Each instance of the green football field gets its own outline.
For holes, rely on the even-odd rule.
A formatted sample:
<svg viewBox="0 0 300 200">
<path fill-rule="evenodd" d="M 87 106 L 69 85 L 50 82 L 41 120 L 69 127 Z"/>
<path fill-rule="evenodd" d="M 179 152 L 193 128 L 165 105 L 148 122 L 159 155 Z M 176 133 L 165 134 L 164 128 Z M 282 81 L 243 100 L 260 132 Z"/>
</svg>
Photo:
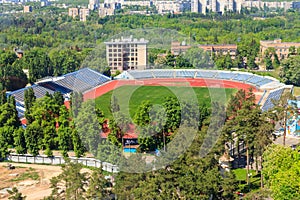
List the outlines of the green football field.
<svg viewBox="0 0 300 200">
<path fill-rule="evenodd" d="M 154 105 L 162 105 L 165 98 L 170 96 L 175 97 L 180 101 L 184 101 L 197 100 L 199 105 L 203 104 L 210 106 L 211 102 L 217 101 L 224 104 L 228 101 L 231 95 L 235 93 L 238 89 L 224 88 L 216 88 L 192 87 L 160 86 L 122 86 L 99 97 L 95 101 L 96 107 L 101 109 L 104 113 L 106 117 L 111 117 L 112 115 L 110 110 L 112 97 L 115 96 L 122 112 L 129 113 L 132 118 L 139 106 L 143 101 L 148 100 Z"/>
</svg>

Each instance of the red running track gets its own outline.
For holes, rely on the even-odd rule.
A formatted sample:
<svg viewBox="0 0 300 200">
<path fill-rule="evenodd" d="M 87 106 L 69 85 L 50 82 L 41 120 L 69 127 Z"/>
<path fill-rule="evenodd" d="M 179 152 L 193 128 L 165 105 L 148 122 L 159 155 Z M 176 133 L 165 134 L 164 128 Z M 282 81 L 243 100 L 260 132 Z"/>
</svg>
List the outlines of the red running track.
<svg viewBox="0 0 300 200">
<path fill-rule="evenodd" d="M 234 88 L 248 90 L 251 88 L 253 89 L 253 92 L 257 92 L 257 88 L 251 85 L 239 82 L 226 80 L 211 79 L 191 78 L 187 78 L 167 79 L 169 78 L 161 79 L 157 78 L 157 79 L 132 80 L 114 80 L 107 83 L 84 93 L 84 100 L 90 99 L 94 99 L 104 94 L 121 86 L 126 85 L 144 85 L 167 86 L 177 86 L 196 87 L 200 87 L 223 88 Z M 260 98 L 260 96 L 256 96 L 257 100 L 257 102 Z"/>
</svg>

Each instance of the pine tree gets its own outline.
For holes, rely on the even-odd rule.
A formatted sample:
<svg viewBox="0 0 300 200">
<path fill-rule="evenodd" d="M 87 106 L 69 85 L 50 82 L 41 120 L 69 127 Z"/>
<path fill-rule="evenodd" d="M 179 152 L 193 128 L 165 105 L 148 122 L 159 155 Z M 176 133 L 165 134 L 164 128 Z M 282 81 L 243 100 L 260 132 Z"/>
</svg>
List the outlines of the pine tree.
<svg viewBox="0 0 300 200">
<path fill-rule="evenodd" d="M 72 92 L 71 97 L 71 109 L 70 109 L 72 117 L 76 118 L 78 114 L 80 108 L 83 101 L 83 97 L 82 93 L 76 92 Z"/>
<path fill-rule="evenodd" d="M 89 179 L 89 185 L 87 190 L 86 197 L 88 199 L 104 199 L 109 198 L 109 195 L 110 193 L 108 189 L 109 189 L 109 183 L 105 178 L 102 172 L 102 171 L 101 167 L 100 169 L 95 169 L 91 175 Z"/>
<path fill-rule="evenodd" d="M 78 200 L 85 199 L 84 196 L 85 192 L 85 188 L 87 184 L 87 173 L 81 173 L 82 165 L 78 163 L 75 163 L 71 162 L 67 159 L 66 158 L 66 162 L 62 167 L 62 173 L 58 176 L 51 179 L 51 184 L 52 192 L 51 196 L 55 199 L 71 199 Z M 62 190 L 61 194 L 57 191 Z"/>
<path fill-rule="evenodd" d="M 28 88 L 30 89 L 25 90 L 24 94 L 25 110 L 25 117 L 27 121 L 27 125 L 28 125 L 33 122 L 33 120 L 31 116 L 30 115 L 31 110 L 30 112 L 30 110 L 36 100 L 36 97 L 32 88 Z"/>
<path fill-rule="evenodd" d="M 28 152 L 35 156 L 39 154 L 40 146 L 41 141 L 43 137 L 43 131 L 41 127 L 36 120 L 32 124 L 28 125 L 25 131 L 25 136 L 26 146 L 28 150 Z"/>
<path fill-rule="evenodd" d="M 85 149 L 82 143 L 82 141 L 76 129 L 74 128 L 72 132 L 72 136 L 73 146 L 74 148 L 75 156 L 79 158 L 79 157 L 83 156 L 84 152 L 85 154 Z"/>
<path fill-rule="evenodd" d="M 16 150 L 17 153 L 20 154 L 26 154 L 27 152 L 26 142 L 25 137 L 25 133 L 24 129 L 20 128 L 18 130 L 14 132 L 14 142 Z"/>
<path fill-rule="evenodd" d="M 67 155 L 68 150 L 72 149 L 72 131 L 70 127 L 69 114 L 65 106 L 61 106 L 60 110 L 59 117 L 58 121 L 59 127 L 57 131 L 58 139 L 57 137 L 58 141 L 59 148 L 64 157 L 68 157 L 68 153 Z"/>
<path fill-rule="evenodd" d="M 60 105 L 64 105 L 64 100 L 63 96 L 61 92 L 54 92 L 53 97 L 54 100 L 56 104 L 60 106 Z"/>
<path fill-rule="evenodd" d="M 114 113 L 120 111 L 120 108 L 117 97 L 113 96 L 112 95 L 111 106 L 111 112 Z"/>
<path fill-rule="evenodd" d="M 12 190 L 8 190 L 8 192 L 10 195 L 11 196 L 7 199 L 12 200 L 25 200 L 26 198 L 26 196 L 22 196 L 22 192 L 21 194 L 16 187 L 13 187 Z"/>
</svg>

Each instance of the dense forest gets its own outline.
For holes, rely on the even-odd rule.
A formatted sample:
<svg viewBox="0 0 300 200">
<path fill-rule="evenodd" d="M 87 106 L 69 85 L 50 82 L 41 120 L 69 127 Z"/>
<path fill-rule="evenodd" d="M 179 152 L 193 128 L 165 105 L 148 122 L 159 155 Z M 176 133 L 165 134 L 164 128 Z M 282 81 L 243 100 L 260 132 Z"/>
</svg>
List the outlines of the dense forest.
<svg viewBox="0 0 300 200">
<path fill-rule="evenodd" d="M 259 50 L 259 41 L 280 38 L 284 41 L 291 42 L 300 42 L 299 12 L 287 12 L 283 15 L 253 21 L 253 17 L 247 15 L 235 14 L 219 17 L 210 15 L 204 16 L 192 14 L 172 15 L 153 15 L 149 16 L 133 15 L 120 15 L 98 18 L 92 14 L 88 22 L 79 22 L 65 14 L 59 15 L 55 10 L 46 17 L 41 13 L 21 15 L 1 16 L 0 26 L 1 30 L 0 34 L 1 64 L 7 68 L 14 65 L 14 70 L 26 69 L 30 72 L 27 81 L 20 71 L 18 77 L 23 77 L 20 85 L 2 86 L 6 90 L 13 90 L 21 87 L 28 82 L 33 82 L 45 76 L 55 76 L 74 71 L 81 67 L 89 67 L 102 72 L 107 68 L 104 42 L 110 39 L 130 34 L 138 38 L 143 37 L 150 37 L 148 62 L 153 64 L 158 54 L 170 50 L 170 45 L 158 45 L 164 40 L 168 42 L 176 40 L 184 41 L 195 44 L 238 44 L 238 50 L 236 59 L 232 60 L 229 55 L 219 56 L 213 56 L 213 61 L 217 69 L 245 68 L 250 69 L 257 69 L 256 57 L 260 57 Z M 168 67 L 187 68 L 192 66 L 193 61 L 189 61 L 188 56 L 183 57 L 168 55 L 163 63 Z M 278 68 L 281 64 L 276 56 L 272 63 L 270 56 L 262 58 L 262 64 L 268 69 Z M 17 59 L 12 56 L 14 48 L 21 49 L 24 53 L 23 59 Z M 290 80 L 289 76 L 284 69 L 281 77 L 285 83 L 298 83 Z M 1 77 L 7 81 L 16 77 L 5 77 L 1 71 Z M 173 61 L 177 66 L 169 66 Z M 271 50 L 269 56 L 274 55 Z M 191 53 L 192 58 L 195 54 Z"/>
</svg>

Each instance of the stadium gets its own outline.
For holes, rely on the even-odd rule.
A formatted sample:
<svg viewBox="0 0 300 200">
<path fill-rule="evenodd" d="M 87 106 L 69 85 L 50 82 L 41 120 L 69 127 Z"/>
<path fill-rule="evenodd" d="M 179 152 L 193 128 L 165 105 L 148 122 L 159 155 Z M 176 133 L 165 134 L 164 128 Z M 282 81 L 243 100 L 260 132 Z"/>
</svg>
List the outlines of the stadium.
<svg viewBox="0 0 300 200">
<path fill-rule="evenodd" d="M 256 103 L 261 106 L 262 111 L 266 111 L 272 108 L 274 100 L 279 100 L 281 96 L 284 92 L 292 92 L 293 86 L 283 84 L 276 79 L 271 77 L 258 75 L 246 72 L 232 71 L 209 70 L 193 69 L 162 69 L 140 70 L 125 71 L 113 79 L 113 80 L 94 70 L 87 68 L 83 68 L 77 71 L 57 77 L 48 77 L 35 83 L 34 85 L 8 93 L 8 95 L 11 95 L 15 97 L 17 110 L 20 118 L 23 118 L 25 110 L 24 103 L 24 93 L 28 88 L 32 88 L 37 98 L 40 98 L 46 95 L 46 93 L 52 94 L 57 91 L 62 93 L 64 95 L 66 106 L 70 99 L 70 94 L 74 91 L 83 93 L 84 100 L 91 99 L 95 99 L 106 93 L 124 85 L 150 85 L 154 86 L 159 85 L 163 85 L 167 86 L 176 85 L 175 83 L 188 82 L 189 87 L 225 88 L 247 89 L 252 88 L 256 96 Z"/>
</svg>

